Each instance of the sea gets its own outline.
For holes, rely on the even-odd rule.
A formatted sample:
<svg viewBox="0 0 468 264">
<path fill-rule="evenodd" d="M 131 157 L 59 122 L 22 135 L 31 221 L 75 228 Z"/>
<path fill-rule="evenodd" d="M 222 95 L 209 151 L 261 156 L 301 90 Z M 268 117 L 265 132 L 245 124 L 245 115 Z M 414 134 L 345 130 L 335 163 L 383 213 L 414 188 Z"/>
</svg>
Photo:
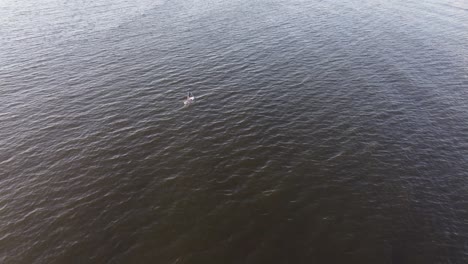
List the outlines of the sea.
<svg viewBox="0 0 468 264">
<path fill-rule="evenodd" d="M 468 1 L 462 0 L 43 0 L 0 0 L 0 264 L 130 263 L 185 264 L 271 264 L 346 263 L 393 264 L 468 263 Z M 193 103 L 183 106 L 188 91 L 196 97 Z"/>
</svg>

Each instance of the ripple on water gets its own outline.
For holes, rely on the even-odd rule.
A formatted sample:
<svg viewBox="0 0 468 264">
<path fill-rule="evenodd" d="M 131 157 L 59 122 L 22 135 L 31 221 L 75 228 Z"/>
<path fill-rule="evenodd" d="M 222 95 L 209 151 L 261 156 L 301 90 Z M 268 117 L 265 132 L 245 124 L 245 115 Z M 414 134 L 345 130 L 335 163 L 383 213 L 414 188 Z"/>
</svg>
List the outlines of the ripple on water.
<svg viewBox="0 0 468 264">
<path fill-rule="evenodd" d="M 325 262 L 466 263 L 467 213 L 466 177 L 468 153 L 466 34 L 468 7 L 460 2 L 447 4 L 437 0 L 425 3 L 396 1 L 387 2 L 325 1 L 316 2 L 271 0 L 202 2 L 190 0 L 162 1 L 120 1 L 72 4 L 54 0 L 19 4 L 8 1 L 0 3 L 1 45 L 0 87 L 0 249 L 0 263 L 143 263 L 293 263 Z M 188 108 L 181 105 L 187 91 L 193 91 L 198 100 Z"/>
</svg>

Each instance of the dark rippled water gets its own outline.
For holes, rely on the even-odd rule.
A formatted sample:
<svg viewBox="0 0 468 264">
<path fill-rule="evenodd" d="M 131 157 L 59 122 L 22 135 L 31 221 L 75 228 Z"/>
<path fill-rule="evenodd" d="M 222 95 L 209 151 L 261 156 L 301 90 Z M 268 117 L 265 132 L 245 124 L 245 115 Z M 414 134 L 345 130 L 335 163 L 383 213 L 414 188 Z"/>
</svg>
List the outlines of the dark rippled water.
<svg viewBox="0 0 468 264">
<path fill-rule="evenodd" d="M 6 0 L 0 2 L 0 263 L 391 263 L 468 263 L 468 2 L 460 0 L 392 1 L 324 0 L 224 0 L 118 1 Z M 182 102 L 188 90 L 198 96 L 195 104 L 184 108 Z"/>
</svg>

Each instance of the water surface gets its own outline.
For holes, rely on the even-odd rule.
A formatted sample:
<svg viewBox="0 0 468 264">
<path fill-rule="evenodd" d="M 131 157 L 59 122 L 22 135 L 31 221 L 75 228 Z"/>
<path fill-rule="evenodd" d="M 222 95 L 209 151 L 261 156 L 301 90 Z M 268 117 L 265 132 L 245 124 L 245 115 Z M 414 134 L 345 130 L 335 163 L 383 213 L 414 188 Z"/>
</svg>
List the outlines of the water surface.
<svg viewBox="0 0 468 264">
<path fill-rule="evenodd" d="M 434 0 L 422 1 L 336 1 L 272 0 L 72 1 L 59 0 L 23 1 L 4 0 L 0 4 L 0 263 L 439 263 L 467 263 L 468 252 L 468 4 L 464 1 Z M 188 90 L 198 96 L 195 104 L 183 108 L 183 99 Z"/>
</svg>

